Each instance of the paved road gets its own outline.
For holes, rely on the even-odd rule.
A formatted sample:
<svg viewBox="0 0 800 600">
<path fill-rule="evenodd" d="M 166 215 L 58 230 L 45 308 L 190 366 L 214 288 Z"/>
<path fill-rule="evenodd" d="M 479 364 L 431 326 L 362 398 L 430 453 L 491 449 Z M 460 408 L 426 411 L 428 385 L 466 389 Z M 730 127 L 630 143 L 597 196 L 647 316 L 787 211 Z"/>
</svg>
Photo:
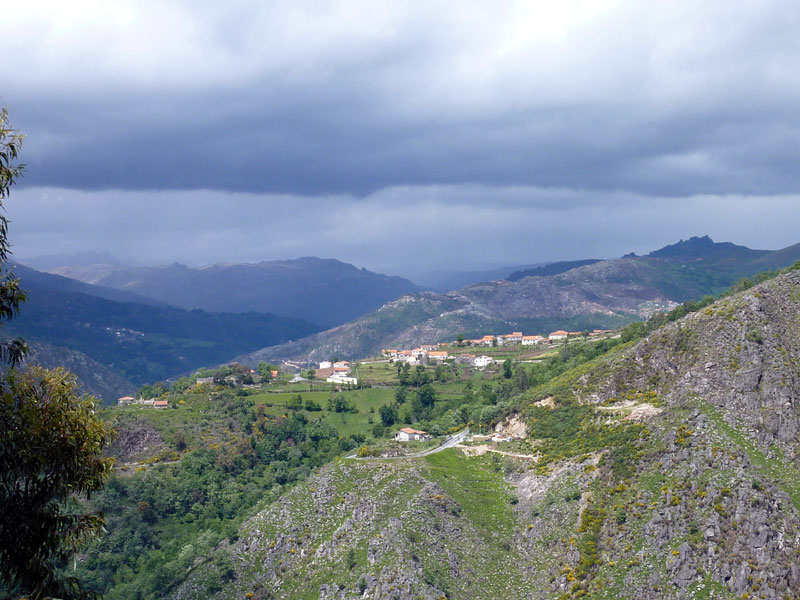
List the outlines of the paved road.
<svg viewBox="0 0 800 600">
<path fill-rule="evenodd" d="M 354 453 L 345 457 L 358 460 L 390 460 L 395 459 L 418 458 L 437 453 L 461 443 L 470 432 L 469 428 L 465 428 L 465 429 L 449 438 L 449 439 L 439 446 L 419 452 L 400 456 L 386 457 L 357 457 L 355 453 Z"/>
</svg>

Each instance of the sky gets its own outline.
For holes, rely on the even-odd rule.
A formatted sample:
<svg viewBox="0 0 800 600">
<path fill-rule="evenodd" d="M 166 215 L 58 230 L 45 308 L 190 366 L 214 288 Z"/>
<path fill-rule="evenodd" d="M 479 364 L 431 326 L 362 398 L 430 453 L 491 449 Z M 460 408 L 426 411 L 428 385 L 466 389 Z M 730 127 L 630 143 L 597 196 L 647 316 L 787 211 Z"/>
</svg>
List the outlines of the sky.
<svg viewBox="0 0 800 600">
<path fill-rule="evenodd" d="M 248 262 L 314 255 L 340 259 L 375 270 L 408 275 L 428 270 L 476 268 L 645 252 L 696 234 L 770 250 L 800 242 L 800 17 L 800 4 L 786 0 L 645 2 L 589 0 L 539 2 L 425 1 L 329 1 L 75 0 L 71 2 L 36 0 L 4 7 L 0 54 L 0 106 L 8 107 L 11 124 L 27 136 L 21 153 L 27 172 L 5 203 L 13 249 L 18 257 L 102 250 L 133 264 Z"/>
</svg>

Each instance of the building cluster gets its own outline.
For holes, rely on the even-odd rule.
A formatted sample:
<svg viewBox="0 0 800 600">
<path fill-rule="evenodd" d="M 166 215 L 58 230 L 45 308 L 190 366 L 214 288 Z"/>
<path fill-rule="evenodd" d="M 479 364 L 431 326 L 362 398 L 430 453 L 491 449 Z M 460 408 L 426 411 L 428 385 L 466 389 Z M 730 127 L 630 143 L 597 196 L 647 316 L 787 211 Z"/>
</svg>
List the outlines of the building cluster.
<svg viewBox="0 0 800 600">
<path fill-rule="evenodd" d="M 414 365 L 425 363 L 439 363 L 451 358 L 458 363 L 465 363 L 477 367 L 485 367 L 492 363 L 492 359 L 488 357 L 462 353 L 451 355 L 445 348 L 457 346 L 462 347 L 488 347 L 518 345 L 527 346 L 550 343 L 568 338 L 582 336 L 583 332 L 570 332 L 562 330 L 557 330 L 546 336 L 536 335 L 525 335 L 521 332 L 513 332 L 509 334 L 496 335 L 490 334 L 477 339 L 471 339 L 449 342 L 441 342 L 435 345 L 422 345 L 413 349 L 382 349 L 382 356 L 398 362 L 404 362 Z M 593 337 L 610 333 L 610 330 L 602 330 L 596 329 L 588 334 Z"/>
</svg>

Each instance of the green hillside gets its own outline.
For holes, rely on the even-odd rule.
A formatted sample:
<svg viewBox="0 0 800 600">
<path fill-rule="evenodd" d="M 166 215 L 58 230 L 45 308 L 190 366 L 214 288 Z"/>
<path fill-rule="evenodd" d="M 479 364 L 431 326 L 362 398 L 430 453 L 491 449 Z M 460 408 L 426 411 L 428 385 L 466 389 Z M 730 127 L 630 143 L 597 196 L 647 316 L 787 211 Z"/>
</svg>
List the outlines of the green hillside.
<svg viewBox="0 0 800 600">
<path fill-rule="evenodd" d="M 116 301 L 82 293 L 68 292 L 37 286 L 29 289 L 28 298 L 17 317 L 7 327 L 8 334 L 20 336 L 29 341 L 46 343 L 81 352 L 137 385 L 164 379 L 204 366 L 222 363 L 239 354 L 270 344 L 305 336 L 318 330 L 317 326 L 306 322 L 262 313 L 237 314 L 227 313 L 209 313 L 199 310 L 190 311 L 168 307 Z M 21 279 L 21 286 L 26 288 L 26 279 Z"/>
<path fill-rule="evenodd" d="M 93 502 L 109 514 L 109 534 L 95 543 L 80 562 L 79 573 L 110 598 L 472 598 L 476 597 L 569 598 L 790 598 L 800 587 L 797 541 L 800 524 L 799 412 L 792 400 L 800 391 L 800 271 L 794 270 L 714 302 L 693 303 L 642 326 L 629 326 L 617 340 L 572 343 L 530 362 L 478 372 L 454 366 L 402 373 L 393 380 L 389 369 L 361 365 L 372 379 L 392 386 L 338 392 L 278 381 L 252 391 L 214 390 L 171 396 L 172 409 L 127 408 L 107 411 L 121 431 L 114 452 L 123 464 L 117 478 Z M 522 439 L 494 442 L 476 441 L 422 457 L 410 457 L 386 437 L 393 429 L 375 429 L 387 405 L 399 422 L 444 435 L 469 423 L 476 430 L 524 431 Z M 369 459 L 344 458 L 356 450 Z"/>
</svg>

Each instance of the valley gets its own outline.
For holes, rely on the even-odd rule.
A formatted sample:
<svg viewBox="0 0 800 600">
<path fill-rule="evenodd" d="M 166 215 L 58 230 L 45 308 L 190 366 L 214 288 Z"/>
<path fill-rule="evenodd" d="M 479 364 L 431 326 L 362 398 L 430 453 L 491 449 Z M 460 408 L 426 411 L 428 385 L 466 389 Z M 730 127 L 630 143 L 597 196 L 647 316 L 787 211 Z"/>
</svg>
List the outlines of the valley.
<svg viewBox="0 0 800 600">
<path fill-rule="evenodd" d="M 798 384 L 800 271 L 792 269 L 717 300 L 689 304 L 624 329 L 618 337 L 572 342 L 539 350 L 525 363 L 523 346 L 489 348 L 498 360 L 482 369 L 454 362 L 411 368 L 370 360 L 358 364 L 360 390 L 310 381 L 291 382 L 289 373 L 250 388 L 196 382 L 183 392 L 166 393 L 169 409 L 111 408 L 103 416 L 116 422 L 122 442 L 114 451 L 126 469 L 93 502 L 109 511 L 110 534 L 90 547 L 78 571 L 111 598 L 159 596 L 174 598 L 456 598 L 517 596 L 527 598 L 773 598 L 800 587 L 800 492 Z M 414 443 L 431 448 L 468 425 L 474 438 L 440 452 L 415 457 Z M 396 443 L 390 438 L 404 423 L 435 436 L 431 442 Z"/>
</svg>

